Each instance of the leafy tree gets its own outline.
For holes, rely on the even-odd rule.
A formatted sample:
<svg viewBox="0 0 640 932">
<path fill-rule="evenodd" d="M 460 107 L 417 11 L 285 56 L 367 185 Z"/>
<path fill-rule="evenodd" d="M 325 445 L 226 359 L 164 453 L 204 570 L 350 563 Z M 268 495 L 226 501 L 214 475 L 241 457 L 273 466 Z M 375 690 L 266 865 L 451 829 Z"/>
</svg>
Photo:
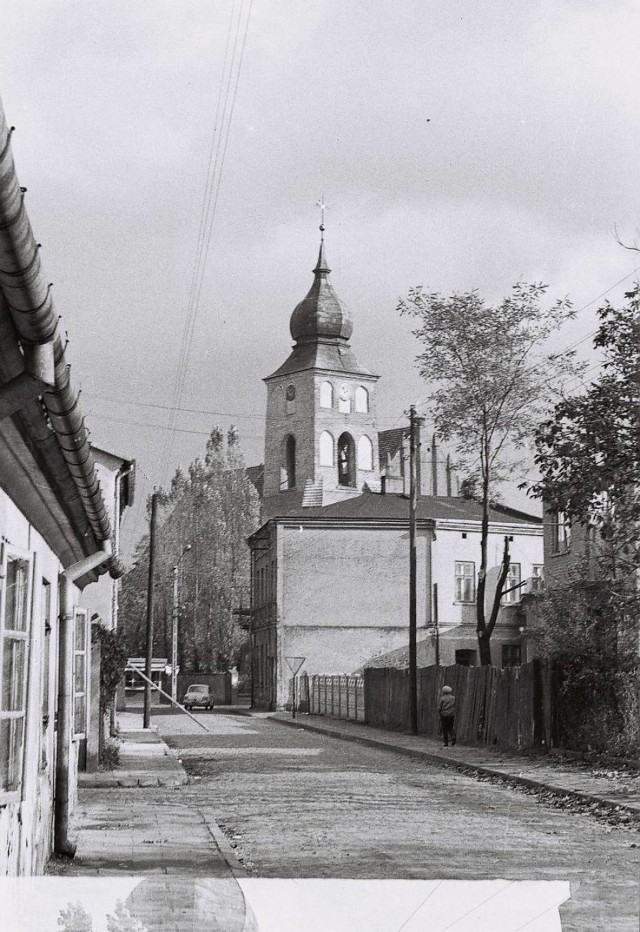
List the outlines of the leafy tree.
<svg viewBox="0 0 640 932">
<path fill-rule="evenodd" d="M 591 551 L 570 587 L 548 591 L 541 609 L 541 636 L 544 655 L 552 659 L 567 660 L 562 638 L 585 647 L 579 662 L 590 668 L 600 668 L 606 658 L 610 670 L 630 670 L 637 662 L 637 639 L 640 611 L 638 580 L 640 572 L 640 285 L 626 294 L 625 305 L 617 309 L 607 303 L 598 311 L 600 324 L 593 344 L 603 352 L 602 373 L 584 391 L 557 404 L 552 416 L 539 426 L 536 437 L 536 462 L 542 478 L 532 487 L 533 494 L 543 499 L 547 508 L 560 511 L 594 541 Z M 579 618 L 572 624 L 577 591 L 581 591 Z M 563 630 L 558 635 L 559 617 L 563 616 Z M 604 600 L 606 611 L 600 610 Z"/>
<path fill-rule="evenodd" d="M 204 456 L 191 463 L 186 474 L 178 470 L 168 490 L 161 491 L 157 559 L 157 615 L 155 620 L 156 652 L 162 643 L 166 657 L 171 655 L 172 605 L 172 568 L 179 563 L 179 664 L 195 673 L 225 669 L 237 661 L 246 637 L 234 612 L 249 602 L 249 552 L 245 539 L 257 528 L 259 513 L 258 498 L 254 486 L 247 478 L 236 431 L 232 429 L 225 435 L 215 427 L 207 442 Z M 136 563 L 123 582 L 122 611 L 126 620 L 128 653 L 144 653 L 146 621 L 146 595 L 149 552 L 148 539 L 141 542 L 136 553 Z M 185 553 L 187 543 L 191 549 Z"/>
<path fill-rule="evenodd" d="M 582 393 L 562 400 L 556 405 L 553 416 L 540 425 L 536 437 L 536 462 L 542 478 L 532 488 L 533 494 L 544 499 L 547 506 L 562 512 L 573 521 L 596 530 L 600 539 L 599 553 L 599 575 L 615 588 L 619 597 L 633 601 L 637 592 L 635 580 L 640 564 L 640 285 L 627 293 L 624 307 L 614 308 L 607 302 L 599 311 L 600 324 L 593 344 L 603 352 L 602 374 Z"/>
<path fill-rule="evenodd" d="M 399 302 L 398 309 L 418 321 L 414 333 L 422 348 L 416 360 L 423 377 L 430 383 L 429 407 L 439 436 L 453 444 L 458 460 L 457 466 L 467 469 L 469 486 L 475 487 L 482 506 L 482 519 L 476 607 L 476 624 L 481 664 L 491 664 L 490 641 L 497 619 L 510 560 L 508 538 L 505 542 L 496 588 L 488 618 L 485 607 L 487 592 L 489 509 L 501 482 L 521 474 L 530 452 L 531 439 L 535 429 L 552 402 L 555 381 L 577 370 L 572 352 L 545 353 L 545 342 L 573 313 L 567 300 L 559 300 L 549 308 L 542 305 L 547 286 L 520 283 L 498 304 L 488 305 L 476 290 L 447 297 L 415 287 Z"/>
</svg>

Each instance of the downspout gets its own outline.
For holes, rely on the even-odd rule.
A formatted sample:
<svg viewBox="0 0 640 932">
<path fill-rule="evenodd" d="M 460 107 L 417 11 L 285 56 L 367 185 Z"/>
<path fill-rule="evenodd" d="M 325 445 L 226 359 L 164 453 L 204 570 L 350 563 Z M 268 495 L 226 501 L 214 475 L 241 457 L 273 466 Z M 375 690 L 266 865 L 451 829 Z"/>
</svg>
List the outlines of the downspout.
<svg viewBox="0 0 640 932">
<path fill-rule="evenodd" d="M 54 806 L 54 853 L 73 858 L 77 847 L 69 838 L 71 786 L 70 775 L 73 705 L 74 614 L 75 604 L 73 586 L 75 581 L 112 558 L 111 541 L 102 541 L 101 551 L 79 561 L 66 569 L 60 576 L 61 601 L 59 636 L 58 724 Z"/>
</svg>

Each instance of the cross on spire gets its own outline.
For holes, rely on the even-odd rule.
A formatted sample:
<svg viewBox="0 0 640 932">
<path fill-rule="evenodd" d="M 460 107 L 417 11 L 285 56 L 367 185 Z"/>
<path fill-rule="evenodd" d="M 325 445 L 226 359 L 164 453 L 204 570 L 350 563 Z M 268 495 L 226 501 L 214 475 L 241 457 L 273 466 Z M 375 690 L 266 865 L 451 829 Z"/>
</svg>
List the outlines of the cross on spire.
<svg viewBox="0 0 640 932">
<path fill-rule="evenodd" d="M 321 223 L 319 229 L 323 235 L 325 228 L 325 210 L 328 208 L 324 201 L 324 195 L 322 195 L 316 205 L 320 209 L 321 213 Z"/>
</svg>

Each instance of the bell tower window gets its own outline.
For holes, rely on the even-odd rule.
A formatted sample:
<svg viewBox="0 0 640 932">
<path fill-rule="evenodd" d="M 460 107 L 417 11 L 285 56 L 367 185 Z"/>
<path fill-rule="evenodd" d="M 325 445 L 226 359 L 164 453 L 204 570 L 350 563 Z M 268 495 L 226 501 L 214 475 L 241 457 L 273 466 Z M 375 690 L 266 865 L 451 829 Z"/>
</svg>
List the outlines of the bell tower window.
<svg viewBox="0 0 640 932">
<path fill-rule="evenodd" d="M 355 392 L 355 411 L 359 413 L 369 413 L 369 394 L 366 388 L 362 386 L 358 386 Z"/>
<path fill-rule="evenodd" d="M 331 409 L 333 406 L 333 387 L 331 383 L 327 381 L 323 381 L 320 386 L 320 408 Z"/>
<path fill-rule="evenodd" d="M 319 465 L 333 467 L 334 465 L 334 438 L 328 431 L 324 431 L 320 436 L 319 445 Z"/>
<path fill-rule="evenodd" d="M 353 438 L 349 433 L 345 432 L 340 437 L 338 441 L 338 485 L 344 487 L 356 487 L 356 479 L 355 444 Z"/>
<path fill-rule="evenodd" d="M 365 434 L 359 438 L 357 450 L 358 454 L 358 469 L 365 471 L 369 471 L 373 470 L 373 447 L 370 439 Z"/>
<path fill-rule="evenodd" d="M 295 488 L 296 480 L 296 444 L 295 437 L 290 434 L 285 438 L 283 452 L 283 461 L 281 467 L 281 490 L 287 490 Z"/>
</svg>

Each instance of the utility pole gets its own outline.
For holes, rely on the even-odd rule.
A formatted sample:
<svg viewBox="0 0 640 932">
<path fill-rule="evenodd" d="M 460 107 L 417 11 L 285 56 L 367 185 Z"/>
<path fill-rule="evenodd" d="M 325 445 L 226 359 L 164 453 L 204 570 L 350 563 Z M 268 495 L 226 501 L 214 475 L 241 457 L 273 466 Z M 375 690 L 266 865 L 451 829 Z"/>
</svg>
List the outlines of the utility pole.
<svg viewBox="0 0 640 932">
<path fill-rule="evenodd" d="M 433 583 L 433 617 L 435 640 L 435 663 L 437 669 L 440 665 L 439 624 L 438 603 L 438 583 Z"/>
<path fill-rule="evenodd" d="M 178 645 L 178 565 L 175 564 L 172 571 L 173 577 L 173 594 L 172 617 L 172 644 L 171 667 L 171 695 L 173 702 L 177 701 L 177 667 Z"/>
<path fill-rule="evenodd" d="M 417 721 L 418 716 L 417 687 L 417 561 L 416 542 L 417 520 L 417 455 L 419 448 L 419 420 L 416 414 L 415 406 L 411 404 L 410 411 L 410 488 L 409 553 L 409 702 L 409 732 L 416 735 L 418 730 Z"/>
<path fill-rule="evenodd" d="M 149 565 L 147 599 L 146 638 L 145 681 L 143 721 L 143 728 L 148 729 L 150 725 L 151 697 L 151 681 L 153 649 L 153 636 L 155 589 L 155 562 L 157 539 L 157 517 L 158 493 L 154 491 L 151 498 L 150 536 L 149 549 Z"/>
<path fill-rule="evenodd" d="M 180 563 L 187 552 L 191 550 L 191 544 L 186 544 L 172 571 L 173 577 L 173 594 L 172 617 L 172 648 L 171 671 L 171 696 L 173 701 L 177 702 L 177 676 L 178 654 L 178 631 L 179 615 L 178 592 L 178 571 Z"/>
</svg>

